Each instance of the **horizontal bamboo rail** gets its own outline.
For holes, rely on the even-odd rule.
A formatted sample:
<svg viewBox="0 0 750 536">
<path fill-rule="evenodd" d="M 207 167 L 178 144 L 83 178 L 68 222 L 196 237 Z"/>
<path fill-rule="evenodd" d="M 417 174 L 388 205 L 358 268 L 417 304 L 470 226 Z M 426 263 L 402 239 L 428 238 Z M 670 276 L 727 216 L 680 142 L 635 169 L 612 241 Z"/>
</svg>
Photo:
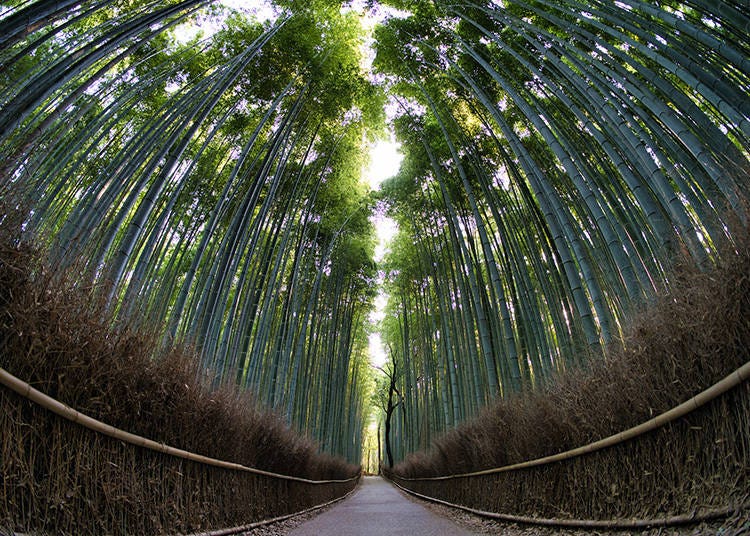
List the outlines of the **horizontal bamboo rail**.
<svg viewBox="0 0 750 536">
<path fill-rule="evenodd" d="M 392 483 L 405 492 L 425 500 L 465 511 L 480 516 L 508 522 L 555 527 L 596 529 L 642 529 L 681 525 L 700 522 L 724 517 L 738 511 L 750 508 L 750 503 L 710 510 L 703 512 L 648 519 L 622 519 L 600 520 L 578 519 L 538 518 L 499 513 L 481 510 L 453 503 L 418 493 L 406 488 L 391 480 Z"/>
<path fill-rule="evenodd" d="M 683 403 L 645 422 L 623 431 L 592 443 L 553 455 L 508 465 L 502 467 L 467 473 L 430 477 L 396 477 L 402 481 L 434 481 L 479 476 L 505 472 L 537 466 L 565 460 L 607 448 L 644 434 L 690 413 L 734 388 L 750 378 L 750 360 L 743 365 L 715 384 Z"/>
<path fill-rule="evenodd" d="M 288 514 L 270 519 L 264 520 L 241 526 L 191 534 L 190 536 L 228 536 L 252 530 L 259 527 L 283 521 L 291 518 L 309 513 L 331 505 L 341 501 L 349 497 L 356 489 L 356 487 L 343 496 L 327 502 L 312 507 L 301 511 Z"/>
<path fill-rule="evenodd" d="M 329 480 L 313 480 L 287 475 L 283 475 L 213 458 L 190 452 L 148 439 L 125 431 L 92 418 L 41 392 L 0 367 L 0 383 L 25 398 L 50 411 L 66 419 L 91 430 L 127 443 L 172 456 L 208 465 L 234 470 L 248 472 L 269 477 L 318 485 L 325 484 L 351 482 L 358 479 L 359 474 L 349 479 Z"/>
</svg>

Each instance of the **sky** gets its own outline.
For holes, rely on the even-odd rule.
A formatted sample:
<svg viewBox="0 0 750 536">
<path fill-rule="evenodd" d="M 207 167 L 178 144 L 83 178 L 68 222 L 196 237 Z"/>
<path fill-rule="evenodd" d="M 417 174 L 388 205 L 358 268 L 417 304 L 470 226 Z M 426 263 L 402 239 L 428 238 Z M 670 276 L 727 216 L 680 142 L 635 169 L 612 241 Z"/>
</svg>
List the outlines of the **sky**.
<svg viewBox="0 0 750 536">
<path fill-rule="evenodd" d="M 369 168 L 364 172 L 364 176 L 372 190 L 377 190 L 383 181 L 397 173 L 403 156 L 398 152 L 400 146 L 391 134 L 390 140 L 377 142 L 371 148 Z M 383 346 L 381 334 L 377 330 L 377 323 L 385 317 L 384 310 L 389 296 L 380 288 L 374 302 L 375 308 L 368 319 L 376 330 L 369 335 L 369 350 L 371 364 L 377 367 L 382 367 L 385 363 L 387 355 Z M 372 217 L 378 241 L 375 250 L 374 258 L 375 262 L 381 262 L 388 249 L 388 244 L 398 229 L 396 223 L 391 219 L 382 214 L 375 212 Z"/>
<path fill-rule="evenodd" d="M 365 0 L 352 0 L 349 6 L 341 9 L 354 11 L 361 14 L 363 26 L 368 33 L 374 29 L 375 25 L 389 17 L 406 17 L 408 13 L 386 6 L 378 6 L 373 9 L 367 9 Z M 224 6 L 253 15 L 260 21 L 264 21 L 275 18 L 277 14 L 269 0 L 220 0 L 218 3 Z M 184 24 L 175 29 L 175 33 L 179 41 L 186 42 L 195 36 L 198 31 L 202 30 L 204 37 L 208 37 L 219 31 L 220 23 L 216 20 L 202 20 L 200 25 Z M 365 62 L 370 64 L 374 55 L 369 48 L 373 40 L 369 36 L 366 40 Z"/>
<path fill-rule="evenodd" d="M 363 177 L 372 190 L 378 190 L 381 183 L 398 172 L 402 157 L 399 151 L 399 146 L 391 132 L 389 139 L 377 141 L 370 146 L 370 165 L 363 173 Z M 377 329 L 377 323 L 385 317 L 384 311 L 388 297 L 381 288 L 374 302 L 375 308 L 369 318 L 373 331 L 369 337 L 370 362 L 377 367 L 381 367 L 385 364 L 387 356 L 382 343 L 382 338 Z M 378 242 L 373 256 L 376 262 L 381 262 L 388 250 L 388 243 L 398 230 L 396 222 L 377 211 L 372 217 Z M 270 3 L 264 0 L 221 0 L 221 4 L 255 16 L 259 20 L 273 19 L 276 15 Z M 362 13 L 364 30 L 370 33 L 378 22 L 382 22 L 387 16 L 399 17 L 405 14 L 389 8 L 366 9 L 364 0 L 353 0 L 349 9 Z M 194 37 L 201 30 L 205 39 L 220 30 L 220 22 L 214 19 L 202 20 L 199 25 L 185 23 L 176 29 L 175 34 L 179 41 L 186 42 Z M 371 67 L 374 53 L 371 47 L 374 40 L 369 36 L 364 43 L 364 68 L 368 71 Z"/>
<path fill-rule="evenodd" d="M 270 3 L 264 0 L 220 0 L 219 4 L 255 16 L 257 20 L 262 21 L 274 18 L 276 14 Z M 221 26 L 220 21 L 214 18 L 202 19 L 198 24 L 189 23 L 182 24 L 175 28 L 175 36 L 179 42 L 186 42 L 193 38 L 201 30 L 204 38 L 210 37 L 218 31 Z"/>
<path fill-rule="evenodd" d="M 403 157 L 399 151 L 400 146 L 391 134 L 390 140 L 377 142 L 370 147 L 370 164 L 368 169 L 362 174 L 372 190 L 378 190 L 383 181 L 393 176 L 398 172 L 401 161 Z M 381 262 L 386 254 L 388 243 L 397 231 L 397 224 L 391 219 L 377 211 L 372 215 L 372 220 L 375 227 L 378 243 L 375 249 L 374 258 L 375 262 Z"/>
</svg>

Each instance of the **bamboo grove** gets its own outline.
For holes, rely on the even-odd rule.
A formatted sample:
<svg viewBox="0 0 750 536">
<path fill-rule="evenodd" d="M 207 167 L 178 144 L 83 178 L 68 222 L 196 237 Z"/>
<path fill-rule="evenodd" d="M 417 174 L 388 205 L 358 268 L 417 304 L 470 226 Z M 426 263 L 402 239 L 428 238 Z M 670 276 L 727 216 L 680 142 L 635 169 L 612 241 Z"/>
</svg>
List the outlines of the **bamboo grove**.
<svg viewBox="0 0 750 536">
<path fill-rule="evenodd" d="M 729 238 L 725 217 L 744 219 L 750 124 L 750 43 L 747 39 L 750 13 L 743 3 L 647 1 L 510 1 L 398 3 L 400 8 L 415 7 L 410 17 L 391 20 L 377 30 L 378 54 L 375 65 L 384 73 L 399 110 L 394 124 L 406 154 L 400 173 L 384 186 L 385 201 L 400 230 L 386 267 L 391 296 L 385 329 L 392 359 L 396 361 L 403 407 L 394 414 L 396 458 L 428 447 L 435 436 L 472 415 L 492 398 L 540 385 L 552 374 L 601 354 L 606 342 L 619 335 L 625 316 L 669 285 L 668 273 L 676 258 L 687 255 L 705 267 L 711 264 L 717 243 Z"/>
<path fill-rule="evenodd" d="M 359 68 L 359 20 L 336 9 L 286 10 L 273 20 L 258 22 L 239 14 L 229 15 L 224 30 L 209 39 L 180 43 L 169 30 L 197 13 L 198 2 L 101 2 L 76 2 L 53 13 L 45 1 L 21 6 L 2 20 L 4 41 L 2 50 L 3 154 L 7 155 L 5 182 L 23 191 L 31 208 L 26 231 L 48 238 L 51 262 L 80 271 L 80 285 L 99 285 L 118 319 L 163 326 L 163 341 L 185 340 L 199 348 L 203 369 L 216 383 L 233 382 L 256 393 L 259 400 L 318 441 L 323 449 L 358 461 L 367 400 L 361 379 L 367 372 L 364 318 L 370 307 L 374 274 L 368 193 L 359 181 L 363 143 L 382 126 L 382 93 L 368 82 Z M 33 15 L 41 28 L 14 44 L 13 38 L 26 30 Z M 227 16 L 203 10 L 198 16 L 206 18 Z"/>
<path fill-rule="evenodd" d="M 275 1 L 275 16 L 265 21 L 200 0 L 5 1 L 0 8 L 0 182 L 29 208 L 25 231 L 44 240 L 52 263 L 77 271 L 80 285 L 98 288 L 117 318 L 159 327 L 163 342 L 188 341 L 200 350 L 202 368 L 212 381 L 246 387 L 329 451 L 359 461 L 374 374 L 368 363 L 366 325 L 381 269 L 390 298 L 382 329 L 403 403 L 394 414 L 394 450 L 397 460 L 473 414 L 493 398 L 541 385 L 555 372 L 584 364 L 618 333 L 626 316 L 670 283 L 667 275 L 676 258 L 687 255 L 708 267 L 728 234 L 727 218 L 745 219 L 750 121 L 750 10 L 740 1 L 605 0 L 369 1 L 366 8 L 387 15 L 374 31 L 376 57 L 370 74 L 362 60 L 365 31 L 350 1 Z M 374 196 L 361 180 L 367 144 L 384 132 L 386 99 L 396 111 L 392 123 L 405 155 L 400 171 Z M 382 267 L 373 263 L 374 232 L 370 217 L 378 202 L 398 224 L 400 230 Z M 223 25 L 216 34 L 180 40 L 174 30 L 194 21 Z"/>
</svg>

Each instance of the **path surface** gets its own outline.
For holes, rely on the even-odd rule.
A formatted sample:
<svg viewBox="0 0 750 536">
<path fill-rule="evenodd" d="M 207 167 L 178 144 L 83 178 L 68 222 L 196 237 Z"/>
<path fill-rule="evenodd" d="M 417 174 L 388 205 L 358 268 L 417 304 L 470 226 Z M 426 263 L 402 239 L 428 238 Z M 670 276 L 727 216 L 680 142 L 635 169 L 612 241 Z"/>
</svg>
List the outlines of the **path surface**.
<svg viewBox="0 0 750 536">
<path fill-rule="evenodd" d="M 306 522 L 288 533 L 292 536 L 452 536 L 463 536 L 475 534 L 467 531 L 450 520 L 437 515 L 421 505 L 406 498 L 390 484 L 379 477 L 364 477 L 361 485 L 353 495 L 316 517 Z"/>
</svg>

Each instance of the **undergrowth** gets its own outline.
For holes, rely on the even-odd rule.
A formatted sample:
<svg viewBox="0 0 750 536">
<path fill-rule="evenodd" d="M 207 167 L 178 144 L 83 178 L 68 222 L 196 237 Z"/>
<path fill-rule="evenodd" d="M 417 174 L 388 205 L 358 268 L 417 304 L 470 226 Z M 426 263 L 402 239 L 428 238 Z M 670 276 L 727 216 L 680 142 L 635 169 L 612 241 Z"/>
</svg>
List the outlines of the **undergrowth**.
<svg viewBox="0 0 750 536">
<path fill-rule="evenodd" d="M 103 422 L 150 439 L 200 454 L 273 472 L 313 479 L 349 478 L 359 469 L 341 459 L 318 453 L 314 442 L 292 432 L 277 415 L 259 408 L 248 395 L 228 387 L 214 390 L 198 380 L 197 360 L 188 346 L 159 350 L 156 334 L 136 325 L 114 325 L 95 289 L 82 287 L 70 273 L 65 273 L 48 266 L 40 249 L 22 239 L 22 215 L 5 205 L 0 217 L 0 366 L 44 393 Z"/>
<path fill-rule="evenodd" d="M 750 237 L 743 231 L 734 235 L 734 243 L 723 248 L 714 268 L 703 270 L 685 260 L 675 270 L 668 291 L 663 292 L 633 317 L 622 338 L 606 347 L 606 358 L 596 360 L 585 370 L 573 370 L 561 375 L 540 391 L 511 396 L 488 407 L 477 416 L 437 439 L 430 450 L 411 454 L 394 468 L 395 475 L 417 477 L 457 474 L 493 468 L 550 455 L 584 445 L 634 426 L 685 401 L 742 365 L 750 358 Z"/>
</svg>

